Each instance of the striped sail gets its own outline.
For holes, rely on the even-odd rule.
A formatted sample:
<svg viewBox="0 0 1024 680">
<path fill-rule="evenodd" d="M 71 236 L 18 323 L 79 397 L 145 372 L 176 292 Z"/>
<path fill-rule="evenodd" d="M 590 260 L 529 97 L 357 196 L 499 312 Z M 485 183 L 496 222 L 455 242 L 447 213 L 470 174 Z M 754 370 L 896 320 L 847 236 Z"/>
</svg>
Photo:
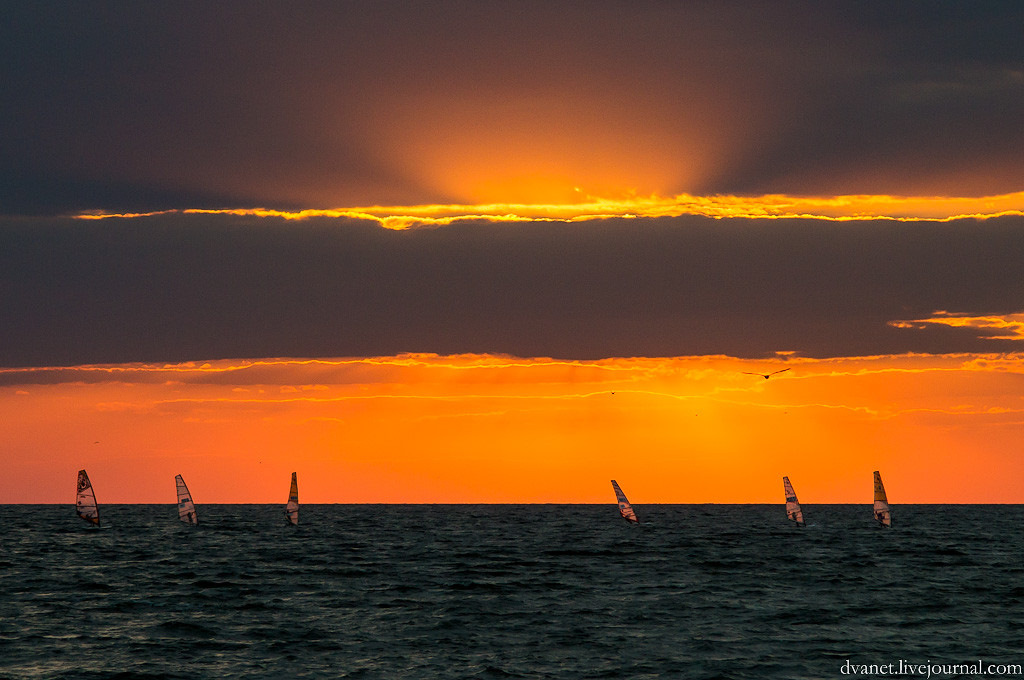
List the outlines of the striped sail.
<svg viewBox="0 0 1024 680">
<path fill-rule="evenodd" d="M 285 509 L 285 514 L 288 521 L 293 525 L 298 525 L 298 501 L 297 478 L 296 472 L 292 472 L 289 496 Z"/>
<path fill-rule="evenodd" d="M 629 522 L 640 523 L 631 505 L 615 480 L 610 480 L 616 496 L 619 510 L 622 517 Z"/>
<path fill-rule="evenodd" d="M 880 475 L 879 471 L 874 471 L 874 501 L 873 506 L 874 514 L 874 518 L 882 527 L 890 527 L 892 522 L 891 513 L 886 494 Z"/>
<path fill-rule="evenodd" d="M 788 519 L 796 524 L 796 526 L 801 527 L 805 525 L 802 510 L 792 485 L 787 475 L 783 477 L 786 505 L 786 510 Z"/>
<path fill-rule="evenodd" d="M 179 519 L 190 525 L 197 525 L 198 522 L 195 507 L 188 489 L 181 475 L 180 474 L 175 476 Z"/>
<path fill-rule="evenodd" d="M 78 471 L 76 505 L 78 516 L 84 520 L 95 526 L 99 526 L 100 523 L 97 504 L 93 488 L 85 469 Z"/>
</svg>

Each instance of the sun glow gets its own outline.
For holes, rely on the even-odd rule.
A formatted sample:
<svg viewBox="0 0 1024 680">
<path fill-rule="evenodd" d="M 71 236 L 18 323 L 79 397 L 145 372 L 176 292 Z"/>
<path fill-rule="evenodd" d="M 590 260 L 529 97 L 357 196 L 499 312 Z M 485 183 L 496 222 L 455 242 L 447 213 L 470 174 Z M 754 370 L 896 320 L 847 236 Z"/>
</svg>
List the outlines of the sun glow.
<svg viewBox="0 0 1024 680">
<path fill-rule="evenodd" d="M 1024 370 L 1024 355 L 917 355 L 816 359 L 781 354 L 775 360 L 757 361 L 718 356 L 567 361 L 487 355 L 412 355 L 346 359 L 231 361 L 161 365 L 143 364 L 0 370 L 0 402 L 7 420 L 0 437 L 6 463 L 0 493 L 6 502 L 68 502 L 76 470 L 87 467 L 103 502 L 169 502 L 174 474 L 184 473 L 197 500 L 208 502 L 284 502 L 290 471 L 299 470 L 305 502 L 609 502 L 609 478 L 627 484 L 633 502 L 780 502 L 781 475 L 790 475 L 806 503 L 870 501 L 870 471 L 882 468 L 893 502 L 1024 502 L 1024 462 L 1016 453 L 1024 412 L 1019 387 Z M 768 373 L 783 366 L 791 369 L 765 379 L 747 372 Z"/>
<path fill-rule="evenodd" d="M 872 195 L 859 195 L 828 197 L 805 197 L 776 194 L 759 196 L 696 196 L 681 194 L 671 197 L 629 195 L 615 199 L 594 197 L 576 188 L 573 195 L 576 200 L 546 203 L 437 204 L 410 206 L 363 206 L 329 209 L 311 209 L 294 211 L 260 208 L 170 210 L 152 213 L 119 213 L 93 212 L 76 215 L 80 219 L 130 218 L 177 212 L 189 214 L 227 214 L 270 217 L 298 220 L 320 217 L 375 220 L 387 229 L 399 229 L 443 225 L 469 220 L 514 221 L 558 221 L 569 222 L 608 218 L 673 217 L 684 215 L 697 215 L 715 218 L 809 218 L 829 220 L 851 220 L 882 219 L 904 221 L 949 221 L 965 218 L 989 218 L 1007 215 L 1024 215 L 1024 192 L 984 197 L 919 197 Z"/>
</svg>

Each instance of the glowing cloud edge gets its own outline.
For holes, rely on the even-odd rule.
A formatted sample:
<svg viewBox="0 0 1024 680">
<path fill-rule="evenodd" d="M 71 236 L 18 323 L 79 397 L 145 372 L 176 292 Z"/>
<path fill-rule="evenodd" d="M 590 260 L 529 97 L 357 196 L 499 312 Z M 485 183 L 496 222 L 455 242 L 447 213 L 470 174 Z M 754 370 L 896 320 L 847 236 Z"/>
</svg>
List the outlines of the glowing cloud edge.
<svg viewBox="0 0 1024 680">
<path fill-rule="evenodd" d="M 324 209 L 284 210 L 258 207 L 209 209 L 189 208 L 137 213 L 120 213 L 100 211 L 77 214 L 76 219 L 134 218 L 166 214 L 222 214 L 302 220 L 313 218 L 344 218 L 376 221 L 384 228 L 396 230 L 443 226 L 462 221 L 522 222 L 533 221 L 576 222 L 614 218 L 627 219 L 695 215 L 719 219 L 732 218 L 763 219 L 802 218 L 832 221 L 873 220 L 944 222 L 968 218 L 985 219 L 1010 215 L 1024 216 L 1024 191 L 995 196 L 971 197 L 856 195 L 825 197 L 792 196 L 781 194 L 754 196 L 717 195 L 704 197 L 682 194 L 671 197 L 648 196 L 619 199 L 588 198 L 584 202 L 561 204 L 535 204 L 499 203 L 476 205 L 452 204 L 429 204 L 414 206 L 370 206 Z"/>
<path fill-rule="evenodd" d="M 956 313 L 940 310 L 933 312 L 931 317 L 919 319 L 889 321 L 889 325 L 896 328 L 921 330 L 931 327 L 939 326 L 967 330 L 974 330 L 980 339 L 991 340 L 1001 340 L 1024 341 L 1024 311 L 1007 314 L 993 314 L 975 315 L 964 313 Z"/>
</svg>

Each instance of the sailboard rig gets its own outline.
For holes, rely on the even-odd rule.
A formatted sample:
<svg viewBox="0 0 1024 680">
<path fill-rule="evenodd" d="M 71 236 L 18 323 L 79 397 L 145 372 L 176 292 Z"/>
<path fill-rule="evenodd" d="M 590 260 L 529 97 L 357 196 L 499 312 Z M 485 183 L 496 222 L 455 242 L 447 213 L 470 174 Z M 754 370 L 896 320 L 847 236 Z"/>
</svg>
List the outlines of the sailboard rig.
<svg viewBox="0 0 1024 680">
<path fill-rule="evenodd" d="M 288 500 L 285 509 L 285 514 L 288 522 L 293 525 L 298 525 L 298 501 L 297 478 L 296 472 L 293 472 L 291 476 L 290 490 Z"/>
<path fill-rule="evenodd" d="M 92 525 L 98 527 L 100 526 L 100 522 L 97 503 L 92 485 L 85 469 L 78 470 L 76 506 L 78 516 Z"/>
<path fill-rule="evenodd" d="M 805 526 L 802 510 L 792 485 L 787 475 L 783 479 L 786 504 L 786 510 L 787 516 L 790 521 L 794 522 L 797 527 L 801 527 Z"/>
<path fill-rule="evenodd" d="M 615 480 L 610 480 L 616 496 L 620 515 L 626 520 L 630 522 L 639 524 L 639 521 L 632 507 L 628 501 L 625 495 Z"/>
<path fill-rule="evenodd" d="M 180 474 L 175 476 L 177 494 L 178 508 L 178 514 L 181 521 L 194 526 L 198 523 L 195 507 L 188 489 L 181 475 Z"/>
<path fill-rule="evenodd" d="M 886 493 L 880 475 L 879 471 L 874 471 L 874 499 L 873 508 L 875 521 L 882 527 L 891 527 L 892 521 L 891 511 L 887 499 Z"/>
</svg>

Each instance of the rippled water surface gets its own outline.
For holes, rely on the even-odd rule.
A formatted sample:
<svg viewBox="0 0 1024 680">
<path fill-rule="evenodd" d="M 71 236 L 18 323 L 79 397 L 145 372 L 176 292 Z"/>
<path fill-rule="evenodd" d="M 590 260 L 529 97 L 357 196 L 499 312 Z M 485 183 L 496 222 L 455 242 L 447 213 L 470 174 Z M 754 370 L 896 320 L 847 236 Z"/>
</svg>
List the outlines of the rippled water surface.
<svg viewBox="0 0 1024 680">
<path fill-rule="evenodd" d="M 49 678 L 841 678 L 843 662 L 1024 663 L 1024 509 L 1020 506 L 895 506 L 897 526 L 887 531 L 874 528 L 869 506 L 805 506 L 808 528 L 788 527 L 781 505 L 639 506 L 640 527 L 625 524 L 613 505 L 303 506 L 299 527 L 285 525 L 281 506 L 199 505 L 200 527 L 180 525 L 173 505 L 102 506 L 104 529 L 90 531 L 69 506 L 0 506 L 0 678 Z"/>
</svg>

